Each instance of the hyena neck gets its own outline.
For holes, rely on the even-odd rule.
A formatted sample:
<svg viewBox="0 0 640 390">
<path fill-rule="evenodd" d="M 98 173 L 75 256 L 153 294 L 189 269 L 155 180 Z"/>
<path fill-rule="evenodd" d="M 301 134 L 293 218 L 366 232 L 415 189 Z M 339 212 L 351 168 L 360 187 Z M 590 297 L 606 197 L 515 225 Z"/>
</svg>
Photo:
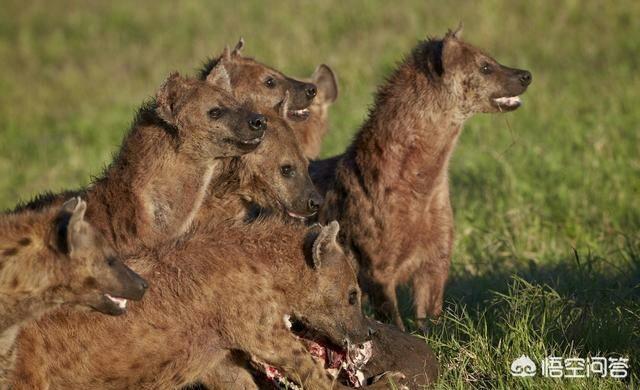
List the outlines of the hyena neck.
<svg viewBox="0 0 640 390">
<path fill-rule="evenodd" d="M 352 164 L 360 171 L 361 181 L 373 191 L 379 190 L 385 192 L 390 188 L 404 187 L 415 193 L 429 193 L 439 182 L 445 178 L 450 156 L 463 125 L 464 119 L 458 112 L 451 97 L 446 93 L 445 89 L 433 75 L 428 76 L 417 69 L 415 62 L 410 58 L 399 68 L 377 94 L 374 107 L 347 154 L 350 158 Z"/>
<path fill-rule="evenodd" d="M 0 222 L 0 335 L 7 330 L 39 315 L 53 306 L 51 296 L 55 286 L 64 280 L 64 272 L 58 264 L 56 257 L 56 252 L 48 242 L 53 233 L 55 213 L 50 210 L 43 210 L 38 212 L 26 211 L 16 214 L 5 215 Z"/>
<path fill-rule="evenodd" d="M 219 165 L 216 173 L 211 180 L 201 206 L 201 210 L 197 214 L 197 218 L 198 223 L 207 224 L 214 222 L 241 219 L 247 209 L 242 194 L 246 179 L 243 175 L 243 168 L 244 166 L 240 157 L 232 157 L 219 160 Z"/>
<path fill-rule="evenodd" d="M 107 170 L 103 179 L 97 181 L 89 196 L 89 218 L 92 223 L 91 212 L 102 214 L 99 220 L 110 225 L 107 235 L 118 249 L 127 253 L 141 242 L 145 246 L 154 246 L 160 242 L 178 237 L 190 227 L 205 197 L 209 184 L 216 173 L 217 161 L 213 160 L 204 161 L 187 152 L 177 135 L 170 132 L 163 126 L 152 124 L 136 125 L 125 140 L 118 156 Z M 98 204 L 92 211 L 92 203 Z"/>
<path fill-rule="evenodd" d="M 16 340 L 22 326 L 43 316 L 44 314 L 59 308 L 62 304 L 46 302 L 42 297 L 38 297 L 26 295 L 18 298 L 0 294 L 0 389 L 3 389 L 3 379 L 7 378 L 15 360 L 16 354 Z"/>
<path fill-rule="evenodd" d="M 202 207 L 203 211 L 199 215 L 200 222 L 231 220 L 249 222 L 253 221 L 258 217 L 281 213 L 277 195 L 272 191 L 271 186 L 263 177 L 254 173 L 257 169 L 247 165 L 243 157 L 235 157 L 221 160 L 222 167 L 219 174 L 211 181 L 207 195 Z"/>
<path fill-rule="evenodd" d="M 45 296 L 48 294 L 25 294 L 18 296 L 12 296 L 0 294 L 0 312 L 2 315 L 0 318 L 0 356 L 3 352 L 2 347 L 6 347 L 9 344 L 4 342 L 9 336 L 14 335 L 14 329 L 18 328 L 27 322 L 32 320 L 36 320 L 44 314 L 61 306 L 61 304 L 49 302 Z"/>
</svg>

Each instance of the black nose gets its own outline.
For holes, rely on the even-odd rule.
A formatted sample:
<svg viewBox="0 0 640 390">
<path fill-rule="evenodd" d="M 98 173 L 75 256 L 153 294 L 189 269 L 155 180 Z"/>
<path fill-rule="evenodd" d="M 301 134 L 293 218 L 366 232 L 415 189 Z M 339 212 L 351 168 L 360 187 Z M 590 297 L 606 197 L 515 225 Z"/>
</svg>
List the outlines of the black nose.
<svg viewBox="0 0 640 390">
<path fill-rule="evenodd" d="M 317 202 L 317 201 L 313 199 L 309 199 L 308 203 L 308 207 L 309 211 L 313 212 L 317 212 L 318 211 L 320 206 Z"/>
<path fill-rule="evenodd" d="M 127 270 L 132 281 L 135 286 L 135 288 L 139 290 L 139 292 L 143 292 L 148 289 L 149 286 L 147 281 L 132 270 L 127 267 Z"/>
<path fill-rule="evenodd" d="M 250 128 L 257 131 L 262 131 L 266 129 L 267 122 L 267 118 L 264 116 L 260 114 L 253 114 L 248 121 Z"/>
<path fill-rule="evenodd" d="M 309 84 L 305 89 L 305 93 L 308 99 L 312 99 L 316 96 L 317 92 L 316 86 L 312 84 Z"/>
<path fill-rule="evenodd" d="M 528 71 L 522 71 L 519 78 L 522 85 L 524 86 L 528 86 L 532 81 L 532 76 L 530 72 Z"/>
<path fill-rule="evenodd" d="M 313 213 L 317 212 L 322 204 L 323 203 L 323 199 L 320 195 L 316 193 L 316 194 L 312 195 L 308 201 L 308 210 Z"/>
</svg>

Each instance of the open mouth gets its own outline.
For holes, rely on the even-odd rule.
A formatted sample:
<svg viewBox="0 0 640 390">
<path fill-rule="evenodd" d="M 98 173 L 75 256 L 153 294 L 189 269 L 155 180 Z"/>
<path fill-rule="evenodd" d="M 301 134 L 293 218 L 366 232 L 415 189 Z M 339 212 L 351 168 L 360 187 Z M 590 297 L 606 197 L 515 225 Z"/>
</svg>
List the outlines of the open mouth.
<svg viewBox="0 0 640 390">
<path fill-rule="evenodd" d="M 522 102 L 519 96 L 512 96 L 510 97 L 506 97 L 492 98 L 491 100 L 493 105 L 501 111 L 511 111 L 516 109 L 521 106 Z"/>
<path fill-rule="evenodd" d="M 252 139 L 240 141 L 240 143 L 247 145 L 256 145 L 260 143 L 262 141 L 263 137 L 264 136 L 260 136 Z"/>
<path fill-rule="evenodd" d="M 246 150 L 254 150 L 261 142 L 264 138 L 264 133 L 259 136 L 254 138 L 243 140 L 229 139 L 225 139 L 226 142 L 230 144 L 235 145 L 241 149 Z"/>
<path fill-rule="evenodd" d="M 308 218 L 311 217 L 316 214 L 315 212 L 311 214 L 304 215 L 293 212 L 285 209 L 287 214 L 288 215 L 293 218 L 296 219 L 298 219 L 304 221 Z"/>
<path fill-rule="evenodd" d="M 128 300 L 124 298 L 114 296 L 106 293 L 100 295 L 97 301 L 90 305 L 90 307 L 99 312 L 105 314 L 114 316 L 118 316 L 126 313 L 126 311 Z"/>
<path fill-rule="evenodd" d="M 305 344 L 311 356 L 322 364 L 326 371 L 334 378 L 350 387 L 359 388 L 368 384 L 362 369 L 372 356 L 372 342 L 368 341 L 362 344 L 349 345 L 346 349 L 339 347 L 317 332 L 290 316 L 285 316 L 284 321 L 293 334 Z M 302 389 L 300 385 L 288 378 L 277 368 L 261 362 L 263 373 L 277 388 L 286 389 Z"/>
<path fill-rule="evenodd" d="M 290 210 L 282 201 L 278 200 L 277 200 L 283 212 L 289 216 L 295 219 L 301 220 L 302 221 L 306 221 L 306 219 L 312 217 L 318 212 L 314 212 L 309 214 L 301 214 Z"/>
<path fill-rule="evenodd" d="M 304 108 L 306 109 L 292 110 L 288 110 L 287 113 L 287 117 L 295 121 L 302 121 L 306 120 L 309 116 L 310 112 L 308 108 Z"/>
<path fill-rule="evenodd" d="M 123 298 L 115 297 L 109 294 L 105 294 L 105 297 L 114 304 L 121 310 L 125 310 L 127 305 L 127 299 Z"/>
</svg>

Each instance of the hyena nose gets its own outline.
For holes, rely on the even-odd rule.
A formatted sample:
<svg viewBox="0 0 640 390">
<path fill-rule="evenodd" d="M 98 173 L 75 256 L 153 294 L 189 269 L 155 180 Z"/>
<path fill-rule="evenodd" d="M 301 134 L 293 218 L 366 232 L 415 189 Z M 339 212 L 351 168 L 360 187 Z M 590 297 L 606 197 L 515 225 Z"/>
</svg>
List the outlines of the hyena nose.
<svg viewBox="0 0 640 390">
<path fill-rule="evenodd" d="M 310 212 L 317 212 L 319 209 L 320 205 L 313 199 L 309 199 L 308 204 L 308 208 Z"/>
<path fill-rule="evenodd" d="M 267 123 L 267 118 L 264 116 L 260 114 L 255 114 L 250 117 L 250 118 L 248 122 L 251 129 L 255 130 L 256 131 L 262 131 L 266 129 Z"/>
<path fill-rule="evenodd" d="M 519 78 L 522 85 L 523 86 L 528 86 L 532 81 L 532 76 L 530 72 L 528 71 L 522 71 L 520 76 Z"/>
<path fill-rule="evenodd" d="M 305 89 L 305 93 L 308 99 L 312 99 L 316 96 L 317 92 L 315 85 L 311 84 L 309 84 Z"/>
<path fill-rule="evenodd" d="M 313 194 L 308 201 L 308 208 L 309 212 L 314 213 L 315 213 L 319 210 L 321 206 L 323 201 L 322 197 L 318 194 Z"/>
</svg>

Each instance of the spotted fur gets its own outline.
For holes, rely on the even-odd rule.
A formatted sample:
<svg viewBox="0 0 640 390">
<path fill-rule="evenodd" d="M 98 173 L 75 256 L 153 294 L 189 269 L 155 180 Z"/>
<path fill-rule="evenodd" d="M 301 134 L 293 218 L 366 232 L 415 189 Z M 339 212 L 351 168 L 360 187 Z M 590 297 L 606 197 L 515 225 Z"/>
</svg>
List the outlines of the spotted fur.
<svg viewBox="0 0 640 390">
<path fill-rule="evenodd" d="M 320 213 L 320 221 L 338 220 L 343 227 L 341 241 L 356 257 L 361 265 L 360 282 L 380 316 L 393 320 L 400 327 L 404 327 L 397 306 L 396 286 L 412 282 L 416 317 L 437 316 L 441 312 L 444 288 L 448 275 L 454 232 L 452 211 L 449 196 L 448 163 L 465 120 L 475 113 L 501 111 L 492 98 L 518 95 L 524 92 L 531 79 L 530 72 L 504 67 L 478 49 L 461 40 L 456 33 L 451 32 L 442 39 L 431 39 L 419 43 L 378 91 L 369 116 L 345 153 L 329 159 L 313 162 L 310 168 L 314 183 L 325 196 L 325 203 Z M 492 73 L 483 73 L 483 65 L 488 66 Z"/>
</svg>

